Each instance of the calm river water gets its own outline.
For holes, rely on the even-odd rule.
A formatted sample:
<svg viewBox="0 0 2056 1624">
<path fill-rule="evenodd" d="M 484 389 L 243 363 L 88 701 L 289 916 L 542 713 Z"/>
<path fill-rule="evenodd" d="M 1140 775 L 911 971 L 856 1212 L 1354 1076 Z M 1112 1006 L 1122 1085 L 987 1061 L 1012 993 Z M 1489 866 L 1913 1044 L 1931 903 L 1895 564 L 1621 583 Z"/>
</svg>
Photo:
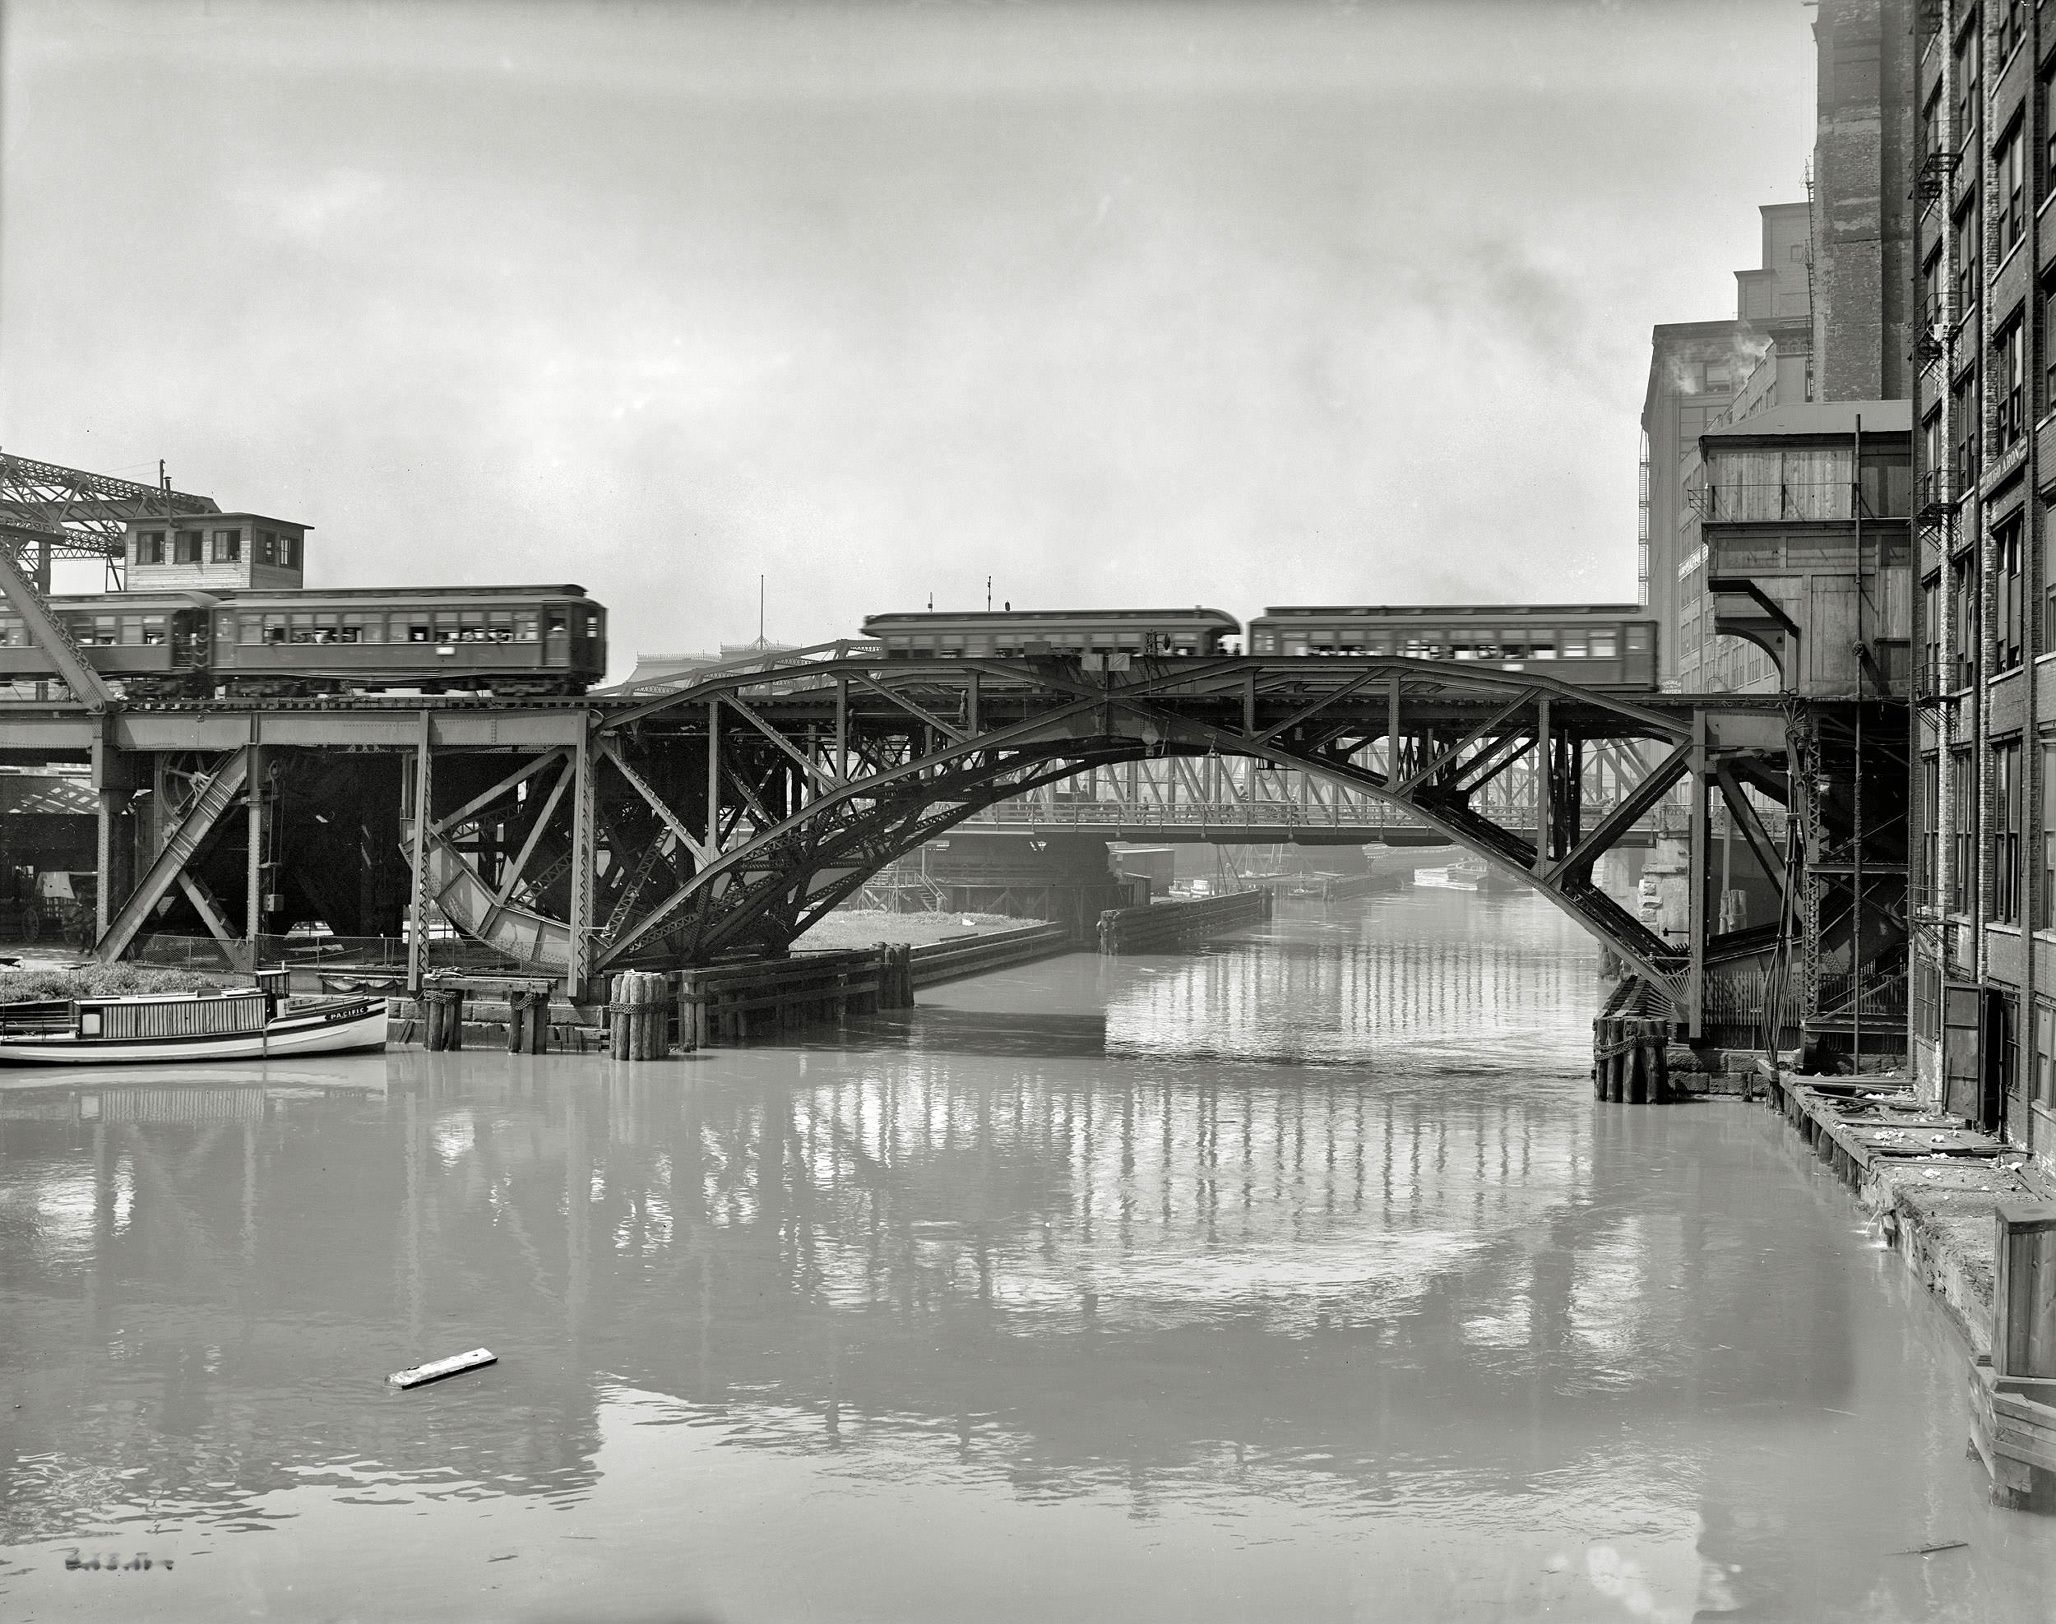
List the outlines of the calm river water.
<svg viewBox="0 0 2056 1624">
<path fill-rule="evenodd" d="M 925 994 L 922 1009 L 827 1042 L 623 1067 L 598 1058 L 399 1054 L 304 1067 L 96 1077 L 0 1090 L 0 1617 L 775 1620 L 1654 1619 L 2048 1620 L 2056 1610 L 2056 1525 L 1989 1507 L 1967 1440 L 1962 1350 L 1898 1261 L 1862 1232 L 1853 1203 L 1760 1107 L 1596 1105 L 1587 1080 L 1595 962 L 1587 942 L 1536 900 L 1422 892 L 1304 913 L 1191 956 L 1059 960 Z M 412 1393 L 387 1388 L 387 1371 L 484 1344 L 497 1367 Z"/>
</svg>

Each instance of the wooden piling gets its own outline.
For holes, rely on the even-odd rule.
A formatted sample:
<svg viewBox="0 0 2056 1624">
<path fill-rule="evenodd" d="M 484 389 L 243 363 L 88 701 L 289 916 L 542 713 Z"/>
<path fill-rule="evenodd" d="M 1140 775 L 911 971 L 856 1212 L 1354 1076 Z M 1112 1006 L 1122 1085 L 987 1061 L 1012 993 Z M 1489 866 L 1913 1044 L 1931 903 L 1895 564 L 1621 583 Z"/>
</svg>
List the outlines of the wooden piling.
<svg viewBox="0 0 2056 1624">
<path fill-rule="evenodd" d="M 613 976 L 610 988 L 610 1054 L 615 1060 L 642 1061 L 664 1058 L 668 1051 L 669 978 L 657 972 L 623 971 Z"/>
<path fill-rule="evenodd" d="M 420 997 L 426 1017 L 426 1047 L 432 1051 L 456 1051 L 462 1049 L 465 997 L 463 988 L 426 985 L 421 990 Z"/>
<path fill-rule="evenodd" d="M 507 1052 L 517 1054 L 542 1054 L 547 1050 L 549 993 L 545 991 L 526 991 L 516 989 L 508 993 L 509 1011 Z"/>
</svg>

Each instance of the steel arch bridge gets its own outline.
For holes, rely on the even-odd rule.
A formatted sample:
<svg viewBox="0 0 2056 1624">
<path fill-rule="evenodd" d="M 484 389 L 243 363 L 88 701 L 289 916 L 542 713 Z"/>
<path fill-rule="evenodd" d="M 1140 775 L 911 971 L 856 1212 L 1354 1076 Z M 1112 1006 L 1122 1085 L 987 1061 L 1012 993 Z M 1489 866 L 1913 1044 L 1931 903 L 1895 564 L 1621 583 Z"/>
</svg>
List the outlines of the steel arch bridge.
<svg viewBox="0 0 2056 1624">
<path fill-rule="evenodd" d="M 882 867 L 982 809 L 1091 769 L 1160 758 L 1230 757 L 1304 773 L 1382 802 L 1516 875 L 1573 917 L 1694 1019 L 1706 960 L 1736 946 L 1709 932 L 1702 884 L 1684 948 L 1660 938 L 1593 883 L 1593 864 L 1682 783 L 1691 786 L 1694 872 L 1704 876 L 1710 798 L 1719 795 L 1762 869 L 1783 886 L 1788 863 L 1742 786 L 1779 805 L 1787 801 L 1787 712 L 1774 698 L 1603 694 L 1539 673 L 1382 657 L 1137 659 L 1124 670 L 1074 659 L 886 659 L 872 646 L 841 643 L 707 671 L 651 689 L 590 696 L 579 736 L 491 777 L 421 749 L 414 820 L 417 937 L 435 906 L 485 940 L 557 966 L 578 986 L 616 968 L 686 964 L 742 952 L 778 952 Z M 1490 788 L 1522 764 L 1535 779 L 1531 817 L 1494 815 Z M 1587 782 L 1603 758 L 1617 779 L 1606 815 L 1587 822 Z"/>
<path fill-rule="evenodd" d="M 340 874 L 363 871 L 368 896 L 396 862 L 415 978 L 436 919 L 587 994 L 606 972 L 786 951 L 794 939 L 888 864 L 980 811 L 1082 773 L 1146 762 L 1243 761 L 1245 781 L 1275 770 L 1302 773 L 1487 858 L 1568 912 L 1664 997 L 1697 1036 L 1713 964 L 1725 975 L 1780 942 L 1803 941 L 1807 976 L 1846 972 L 1852 984 L 1905 940 L 1904 905 L 1873 816 L 1854 904 L 1835 919 L 1820 877 L 1847 863 L 1849 813 L 1826 705 L 1755 696 L 1608 694 L 1531 671 L 1385 657 L 1103 659 L 888 659 L 873 645 L 838 642 L 573 701 L 378 700 L 155 707 L 20 722 L 89 739 L 103 805 L 100 957 L 120 958 L 183 897 L 226 952 L 257 953 L 258 893 L 288 875 L 326 913 Z M 1689 833 L 1689 925 L 1682 943 L 1658 936 L 1595 884 L 1593 866 L 1660 808 Z M 1779 891 L 1782 926 L 1716 933 L 1711 839 L 1717 801 L 1747 860 Z M 117 858 L 111 814 L 142 767 L 152 772 L 151 825 L 132 881 Z M 248 894 L 246 940 L 218 896 L 239 883 Z M 233 825 L 247 819 L 246 874 L 233 876 Z M 277 829 L 300 855 L 284 868 L 265 860 Z M 1872 808 L 1885 804 L 1886 768 L 1869 785 Z"/>
</svg>

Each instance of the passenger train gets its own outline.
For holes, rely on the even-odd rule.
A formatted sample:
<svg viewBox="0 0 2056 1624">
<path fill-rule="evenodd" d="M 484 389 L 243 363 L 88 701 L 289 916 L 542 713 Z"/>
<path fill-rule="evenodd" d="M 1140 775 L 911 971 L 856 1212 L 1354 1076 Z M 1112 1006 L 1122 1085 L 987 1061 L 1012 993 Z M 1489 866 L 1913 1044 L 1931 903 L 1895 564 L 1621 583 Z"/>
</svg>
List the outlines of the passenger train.
<svg viewBox="0 0 2056 1624">
<path fill-rule="evenodd" d="M 126 542 L 127 590 L 46 599 L 88 661 L 134 698 L 289 697 L 343 694 L 479 692 L 500 696 L 577 695 L 605 678 L 607 612 L 578 585 L 320 589 L 303 585 L 305 526 L 248 512 L 129 520 Z M 1074 658 L 1088 669 L 1217 656 L 1392 656 L 1536 671 L 1590 686 L 1648 691 L 1657 687 L 1657 622 L 1637 605 L 1272 607 L 1243 627 L 1231 614 L 1208 608 L 892 613 L 869 616 L 862 629 L 892 659 Z M 34 683 L 58 675 L 12 606 L 0 597 L 0 684 Z"/>
<path fill-rule="evenodd" d="M 304 582 L 307 525 L 249 512 L 214 512 L 169 518 L 138 516 L 125 525 L 126 589 L 108 593 L 45 597 L 88 663 L 133 698 L 287 697 L 380 692 L 486 692 L 502 696 L 577 695 L 605 677 L 607 612 L 577 585 L 466 586 L 443 588 L 308 588 Z M 57 673 L 10 602 L 0 596 L 0 685 L 50 680 Z"/>
<path fill-rule="evenodd" d="M 474 691 L 523 696 L 580 694 L 604 677 L 606 612 L 577 585 L 411 589 L 140 590 L 91 595 L 52 595 L 48 601 L 90 664 L 134 698 L 276 697 L 398 690 L 432 693 Z M 9 604 L 0 598 L 0 684 L 54 678 L 54 666 Z"/>
<path fill-rule="evenodd" d="M 1330 606 L 1270 608 L 1248 623 L 1246 645 L 1238 645 L 1242 627 L 1222 611 L 1200 608 L 1181 610 L 891 613 L 866 619 L 863 634 L 880 642 L 889 659 L 1046 656 L 1189 657 L 1245 652 L 1260 657 L 1323 655 L 1387 656 L 1478 663 L 1508 670 L 1540 670 L 1563 680 L 1598 687 L 1653 691 L 1657 685 L 1657 622 L 1639 605 Z"/>
</svg>

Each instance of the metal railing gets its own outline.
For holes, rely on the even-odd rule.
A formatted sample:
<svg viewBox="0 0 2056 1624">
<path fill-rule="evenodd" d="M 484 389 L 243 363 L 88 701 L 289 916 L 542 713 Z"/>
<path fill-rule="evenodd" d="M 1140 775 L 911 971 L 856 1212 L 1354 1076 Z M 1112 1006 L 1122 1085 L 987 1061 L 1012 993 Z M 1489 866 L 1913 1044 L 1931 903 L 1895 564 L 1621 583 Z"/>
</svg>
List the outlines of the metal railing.
<svg viewBox="0 0 2056 1624">
<path fill-rule="evenodd" d="M 1846 477 L 1814 480 L 1709 483 L 1693 493 L 1695 509 L 1708 522 L 1843 522 L 1857 517 L 1855 484 Z M 1888 482 L 1865 494 L 1864 519 L 1906 518 L 1906 489 Z"/>
</svg>

